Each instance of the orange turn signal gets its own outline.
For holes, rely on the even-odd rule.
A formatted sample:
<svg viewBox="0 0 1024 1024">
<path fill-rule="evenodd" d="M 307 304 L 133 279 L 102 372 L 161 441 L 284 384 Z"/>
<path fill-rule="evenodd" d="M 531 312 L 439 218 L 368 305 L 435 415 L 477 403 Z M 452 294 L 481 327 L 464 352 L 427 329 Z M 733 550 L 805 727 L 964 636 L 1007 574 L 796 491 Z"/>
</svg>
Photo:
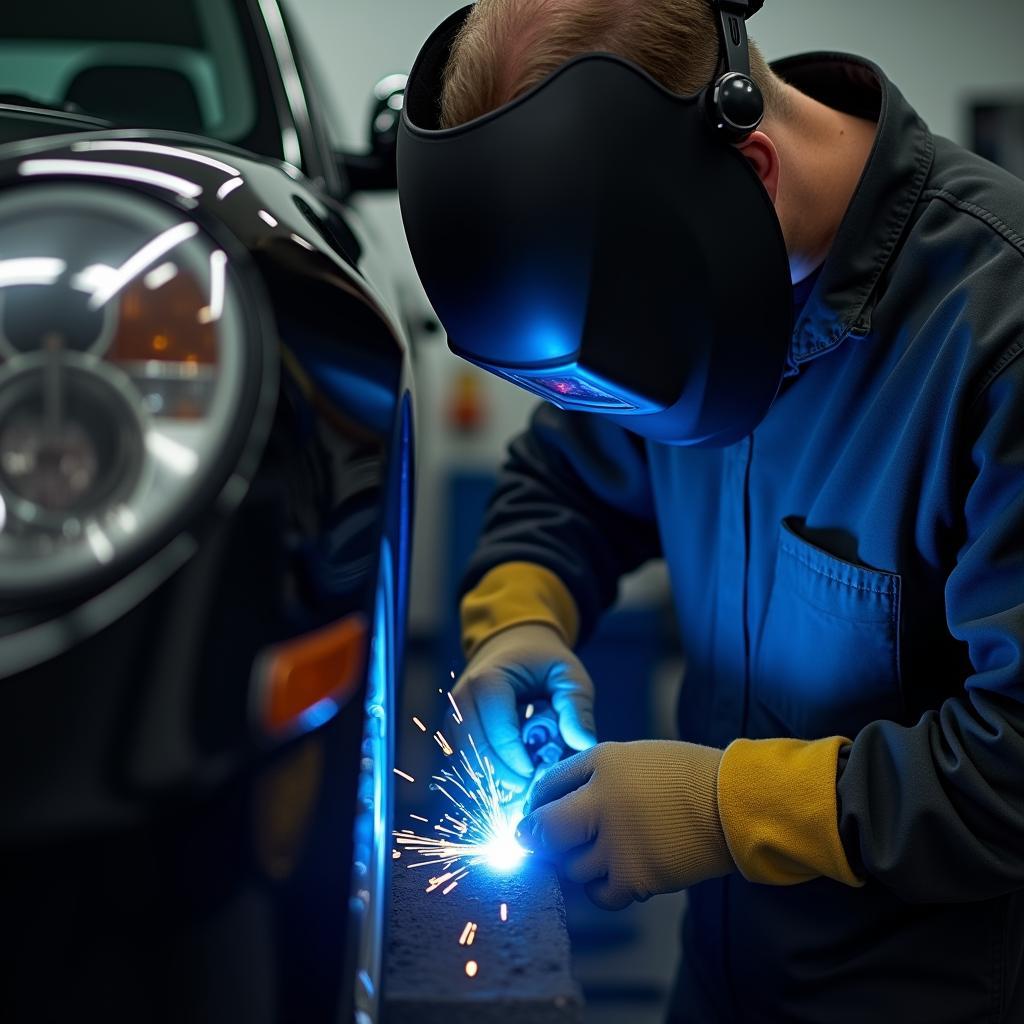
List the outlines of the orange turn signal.
<svg viewBox="0 0 1024 1024">
<path fill-rule="evenodd" d="M 312 727 L 330 718 L 358 689 L 366 662 L 368 633 L 365 617 L 357 613 L 317 630 L 268 649 L 257 664 L 257 717 L 263 729 L 274 736 L 303 726 Z"/>
</svg>

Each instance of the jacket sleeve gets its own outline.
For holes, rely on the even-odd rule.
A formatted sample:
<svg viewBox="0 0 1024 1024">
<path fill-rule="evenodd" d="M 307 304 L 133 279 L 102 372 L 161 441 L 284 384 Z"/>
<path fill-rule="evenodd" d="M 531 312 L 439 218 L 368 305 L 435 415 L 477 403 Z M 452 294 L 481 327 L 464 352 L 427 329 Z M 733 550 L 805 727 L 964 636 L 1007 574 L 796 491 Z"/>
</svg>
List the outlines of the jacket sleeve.
<svg viewBox="0 0 1024 1024">
<path fill-rule="evenodd" d="M 984 900 L 1024 886 L 1024 359 L 1019 353 L 1024 344 L 1005 358 L 1006 365 L 973 406 L 972 479 L 965 506 L 966 538 L 946 587 L 947 620 L 953 635 L 967 645 L 973 671 L 960 694 L 928 713 L 912 728 L 881 720 L 863 729 L 849 749 L 838 783 L 839 823 L 844 847 L 854 869 L 883 882 L 908 901 Z"/>
<path fill-rule="evenodd" d="M 614 602 L 620 577 L 660 554 L 660 542 L 655 521 L 646 453 L 641 439 L 597 415 L 565 412 L 545 403 L 537 409 L 526 432 L 513 441 L 486 514 L 482 535 L 463 582 L 463 640 L 468 653 L 490 635 L 514 621 L 560 621 L 570 642 L 588 637 L 601 613 Z"/>
</svg>

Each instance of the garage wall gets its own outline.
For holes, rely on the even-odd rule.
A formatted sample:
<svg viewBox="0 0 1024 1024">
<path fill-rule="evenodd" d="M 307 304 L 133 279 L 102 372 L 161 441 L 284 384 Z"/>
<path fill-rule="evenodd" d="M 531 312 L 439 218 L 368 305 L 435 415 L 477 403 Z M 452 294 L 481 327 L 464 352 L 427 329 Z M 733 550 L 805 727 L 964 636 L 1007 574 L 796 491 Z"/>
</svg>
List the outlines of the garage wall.
<svg viewBox="0 0 1024 1024">
<path fill-rule="evenodd" d="M 770 59 L 817 48 L 855 52 L 878 61 L 936 131 L 965 142 L 964 108 L 967 97 L 1024 91 L 1024 2 L 1020 0 L 767 0 L 766 8 L 752 23 L 753 33 Z M 459 373 L 473 372 L 448 354 L 439 335 L 414 336 L 418 395 L 418 482 L 416 563 L 412 583 L 411 627 L 416 634 L 429 635 L 447 613 L 442 597 L 447 576 L 448 483 L 453 473 L 494 469 L 507 439 L 522 428 L 535 400 L 490 375 L 478 375 L 489 417 L 483 429 L 469 436 L 449 429 L 444 415 Z M 462 5 L 456 0 L 286 0 L 309 41 L 343 117 L 346 145 L 363 149 L 372 87 L 384 74 L 408 70 L 426 36 L 444 17 Z M 373 198 L 361 204 L 367 221 L 390 252 L 392 265 L 404 280 L 404 305 L 414 329 L 429 316 L 429 306 L 417 285 L 403 237 L 395 199 Z M 665 582 L 651 574 L 632 584 L 631 600 L 654 601 Z"/>
<path fill-rule="evenodd" d="M 1010 88 L 1024 91 L 1024 59 L 1020 42 L 1024 37 L 1024 3 L 1016 0 L 768 0 L 765 9 L 751 23 L 752 32 L 770 59 L 811 49 L 838 49 L 858 53 L 877 61 L 909 97 L 936 132 L 958 139 L 963 138 L 962 99 L 966 93 L 983 93 Z M 373 83 L 387 72 L 408 69 L 421 43 L 436 24 L 462 4 L 449 0 L 290 0 L 289 7 L 307 29 L 330 81 L 336 88 L 350 139 L 361 143 L 368 96 Z"/>
</svg>

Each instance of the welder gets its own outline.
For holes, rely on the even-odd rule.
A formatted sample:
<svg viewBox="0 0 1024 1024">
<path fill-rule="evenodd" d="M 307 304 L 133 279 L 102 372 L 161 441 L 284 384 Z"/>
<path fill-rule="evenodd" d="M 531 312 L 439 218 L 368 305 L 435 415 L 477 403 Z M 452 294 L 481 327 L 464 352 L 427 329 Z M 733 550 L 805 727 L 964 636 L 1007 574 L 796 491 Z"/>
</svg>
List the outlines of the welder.
<svg viewBox="0 0 1024 1024">
<path fill-rule="evenodd" d="M 399 147 L 400 190 L 407 233 L 424 284 L 458 354 L 547 399 L 509 451 L 466 582 L 461 608 L 467 667 L 455 690 L 467 723 L 510 786 L 525 789 L 533 772 L 516 711 L 526 700 L 549 699 L 573 755 L 550 768 L 533 790 L 520 834 L 606 909 L 685 888 L 690 890 L 671 1019 L 690 1022 L 1024 1021 L 1024 184 L 930 131 L 882 70 L 861 58 L 821 52 L 767 65 L 745 30 L 758 0 L 481 0 L 442 24 L 423 50 L 409 86 Z M 615 600 L 619 578 L 656 556 L 667 561 L 687 664 L 678 717 L 680 741 L 597 742 L 592 681 L 574 652 Z M 643 681 L 622 679 L 626 699 Z"/>
</svg>

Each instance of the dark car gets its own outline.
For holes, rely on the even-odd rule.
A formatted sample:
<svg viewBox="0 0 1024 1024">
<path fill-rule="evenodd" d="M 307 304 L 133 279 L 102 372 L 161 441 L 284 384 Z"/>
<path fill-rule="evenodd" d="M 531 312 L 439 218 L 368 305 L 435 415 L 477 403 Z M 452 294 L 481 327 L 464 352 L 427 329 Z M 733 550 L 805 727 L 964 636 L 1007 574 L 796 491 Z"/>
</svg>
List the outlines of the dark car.
<svg viewBox="0 0 1024 1024">
<path fill-rule="evenodd" d="M 345 204 L 354 189 L 393 185 L 393 131 L 401 81 L 379 91 L 374 152 L 352 159 L 332 152 L 315 86 L 277 0 L 184 0 L 171 4 L 36 0 L 7 6 L 0 22 L 0 695 L 0 904 L 8 947 L 1 986 L 4 1020 L 207 1021 L 378 1020 L 384 905 L 388 888 L 393 715 L 407 601 L 412 463 L 410 366 L 404 332 L 370 271 L 374 253 Z"/>
</svg>

